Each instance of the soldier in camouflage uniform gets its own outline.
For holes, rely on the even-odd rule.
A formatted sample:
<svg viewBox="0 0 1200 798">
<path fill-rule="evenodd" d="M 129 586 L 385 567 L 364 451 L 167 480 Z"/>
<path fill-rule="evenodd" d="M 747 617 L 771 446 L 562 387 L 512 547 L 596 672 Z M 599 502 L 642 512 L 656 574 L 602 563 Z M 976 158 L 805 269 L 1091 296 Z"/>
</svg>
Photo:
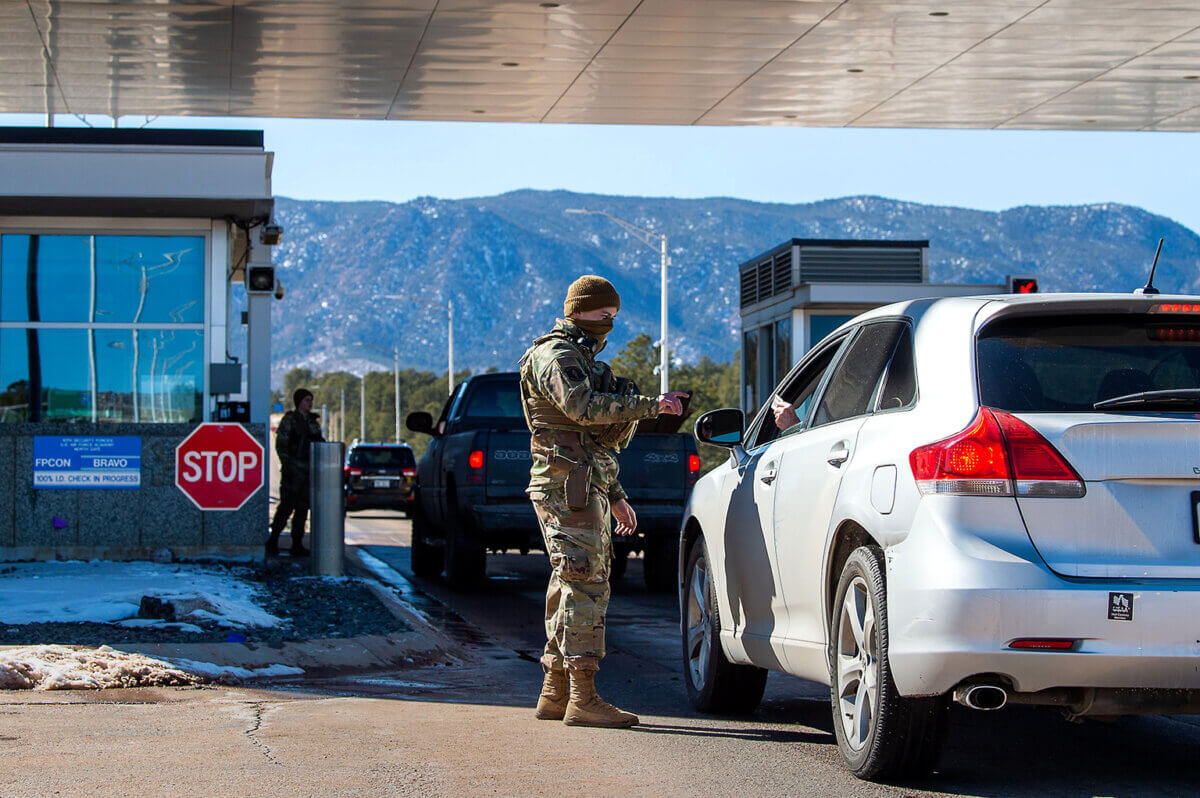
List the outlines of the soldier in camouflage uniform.
<svg viewBox="0 0 1200 798">
<path fill-rule="evenodd" d="M 609 281 L 591 275 L 579 278 L 569 289 L 563 315 L 550 333 L 537 339 L 521 360 L 521 395 L 531 435 L 532 469 L 528 493 L 535 508 L 552 569 L 546 599 L 546 629 L 548 641 L 542 659 L 545 678 L 536 714 L 539 719 L 561 719 L 569 725 L 628 727 L 638 723 L 637 716 L 617 709 L 600 699 L 594 691 L 594 676 L 604 652 L 605 617 L 610 595 L 608 580 L 612 556 L 610 515 L 617 517 L 617 534 L 633 534 L 637 519 L 617 479 L 616 451 L 628 444 L 639 420 L 682 411 L 680 393 L 655 397 L 639 395 L 631 382 L 615 378 L 609 365 L 594 359 L 604 345 L 620 305 L 619 296 Z"/>
<path fill-rule="evenodd" d="M 313 394 L 305 389 L 298 389 L 293 395 L 295 409 L 285 414 L 277 428 L 275 446 L 280 464 L 280 501 L 272 521 L 270 535 L 266 545 L 267 555 L 275 555 L 278 550 L 278 541 L 290 515 L 292 519 L 291 532 L 291 555 L 304 556 L 309 553 L 302 543 L 309 506 L 309 448 L 311 443 L 324 441 L 318 414 L 312 414 Z"/>
</svg>

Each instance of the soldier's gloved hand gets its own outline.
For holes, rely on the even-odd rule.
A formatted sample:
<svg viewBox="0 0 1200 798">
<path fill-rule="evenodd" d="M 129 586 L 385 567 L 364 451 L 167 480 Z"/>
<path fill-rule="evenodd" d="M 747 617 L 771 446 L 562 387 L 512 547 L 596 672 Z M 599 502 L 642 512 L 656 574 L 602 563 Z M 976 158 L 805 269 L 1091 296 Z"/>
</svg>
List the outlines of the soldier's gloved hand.
<svg viewBox="0 0 1200 798">
<path fill-rule="evenodd" d="M 658 396 L 660 414 L 677 415 L 682 415 L 682 399 L 688 395 L 687 392 L 669 392 Z"/>
<path fill-rule="evenodd" d="M 625 536 L 632 535 L 636 531 L 637 523 L 636 515 L 633 509 L 626 500 L 622 499 L 612 504 L 611 508 L 612 514 L 617 522 L 615 533 L 620 536 Z"/>
</svg>

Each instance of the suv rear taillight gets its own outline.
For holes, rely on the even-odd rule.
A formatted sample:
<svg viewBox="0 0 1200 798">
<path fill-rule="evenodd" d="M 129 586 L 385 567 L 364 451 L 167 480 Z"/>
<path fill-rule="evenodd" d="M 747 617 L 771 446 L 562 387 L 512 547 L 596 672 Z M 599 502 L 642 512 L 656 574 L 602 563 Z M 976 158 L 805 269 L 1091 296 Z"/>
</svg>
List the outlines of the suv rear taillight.
<svg viewBox="0 0 1200 798">
<path fill-rule="evenodd" d="M 1054 447 L 1034 429 L 1011 414 L 982 407 L 967 429 L 944 440 L 915 449 L 910 455 L 910 466 L 921 493 L 984 496 L 1010 496 L 1015 495 L 1034 497 L 1079 497 L 1084 495 L 1085 487 L 1079 476 Z"/>
<path fill-rule="evenodd" d="M 992 410 L 1004 434 L 1015 480 L 1017 496 L 1078 498 L 1083 496 L 1086 490 L 1082 479 L 1059 452 L 1039 433 L 1029 425 L 1012 415 L 1001 411 Z"/>
<path fill-rule="evenodd" d="M 348 466 L 344 468 L 345 475 L 348 477 L 352 477 L 361 476 L 362 470 L 358 468 L 353 468 Z"/>
<path fill-rule="evenodd" d="M 415 468 L 403 468 L 402 471 L 402 476 L 407 477 L 415 477 L 417 472 Z"/>
</svg>

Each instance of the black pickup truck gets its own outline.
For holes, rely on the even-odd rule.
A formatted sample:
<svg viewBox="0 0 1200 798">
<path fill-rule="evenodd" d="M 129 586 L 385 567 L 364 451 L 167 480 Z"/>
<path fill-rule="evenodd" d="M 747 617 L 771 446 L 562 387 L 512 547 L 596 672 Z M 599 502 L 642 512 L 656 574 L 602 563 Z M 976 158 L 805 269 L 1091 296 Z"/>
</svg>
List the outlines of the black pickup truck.
<svg viewBox="0 0 1200 798">
<path fill-rule="evenodd" d="M 429 413 L 410 413 L 405 422 L 411 431 L 430 434 L 433 439 L 417 466 L 418 490 L 412 513 L 412 565 L 415 575 L 432 578 L 444 570 L 452 587 L 469 589 L 484 580 L 487 552 L 545 550 L 530 500 L 525 495 L 531 463 L 530 438 L 522 412 L 517 373 L 497 373 L 474 376 L 456 387 L 436 422 Z M 638 534 L 629 538 L 614 537 L 613 578 L 622 577 L 629 552 L 643 550 L 646 588 L 657 592 L 675 589 L 678 543 L 683 510 L 701 465 L 692 436 L 676 432 L 683 418 L 664 417 L 642 423 L 630 446 L 619 454 L 620 480 L 638 517 Z"/>
</svg>

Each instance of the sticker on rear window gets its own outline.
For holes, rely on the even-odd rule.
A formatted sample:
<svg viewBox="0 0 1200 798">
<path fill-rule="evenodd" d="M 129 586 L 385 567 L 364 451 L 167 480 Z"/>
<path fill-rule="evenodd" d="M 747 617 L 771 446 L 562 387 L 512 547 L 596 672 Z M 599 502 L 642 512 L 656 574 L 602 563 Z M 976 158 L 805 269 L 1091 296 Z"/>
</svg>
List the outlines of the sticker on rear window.
<svg viewBox="0 0 1200 798">
<path fill-rule="evenodd" d="M 1108 620 L 1131 621 L 1133 618 L 1133 610 L 1134 594 L 1130 593 L 1123 593 L 1109 592 L 1109 599 Z"/>
</svg>

